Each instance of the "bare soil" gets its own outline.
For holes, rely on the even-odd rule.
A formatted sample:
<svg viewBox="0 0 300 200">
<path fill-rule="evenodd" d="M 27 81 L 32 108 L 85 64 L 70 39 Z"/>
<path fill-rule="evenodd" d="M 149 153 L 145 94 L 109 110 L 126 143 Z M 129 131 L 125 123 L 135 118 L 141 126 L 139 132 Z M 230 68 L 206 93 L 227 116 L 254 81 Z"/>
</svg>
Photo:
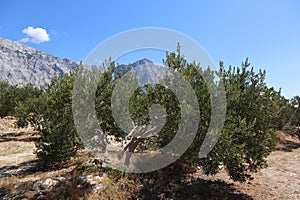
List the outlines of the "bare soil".
<svg viewBox="0 0 300 200">
<path fill-rule="evenodd" d="M 240 193 L 239 199 L 252 199 L 263 200 L 267 199 L 290 200 L 296 200 L 300 199 L 300 166 L 299 168 L 300 160 L 300 141 L 296 139 L 289 139 L 286 143 L 279 146 L 276 151 L 272 152 L 267 158 L 269 167 L 263 169 L 258 172 L 253 174 L 254 180 L 250 183 L 246 183 L 232 182 L 224 171 L 220 173 L 213 177 L 206 177 L 202 175 L 200 170 L 194 175 L 197 177 L 201 177 L 204 179 L 220 181 L 224 181 L 231 186 L 230 188 L 235 190 L 234 194 L 235 193 Z"/>
<path fill-rule="evenodd" d="M 285 143 L 278 146 L 277 150 L 271 153 L 268 158 L 269 167 L 253 174 L 254 180 L 250 183 L 240 183 L 231 181 L 224 170 L 215 176 L 209 176 L 203 175 L 201 169 L 190 175 L 184 186 L 179 186 L 176 190 L 177 194 L 174 199 L 255 199 L 259 200 L 274 199 L 278 199 L 293 200 L 300 199 L 300 140 L 291 137 L 287 137 Z M 15 119 L 11 118 L 0 119 L 0 174 L 6 169 L 14 169 L 24 167 L 24 163 L 31 163 L 37 161 L 34 152 L 35 148 L 34 143 L 36 136 L 32 136 L 32 130 L 28 129 L 18 129 L 14 127 Z M 4 191 L 6 189 L 5 177 L 0 175 L 0 189 Z M 37 176 L 41 176 L 41 174 L 30 173 L 26 179 L 31 179 L 35 180 Z M 65 169 L 70 172 L 73 168 Z M 159 199 L 166 199 L 163 196 Z M 66 173 L 57 171 L 56 173 Z"/>
<path fill-rule="evenodd" d="M 36 136 L 33 136 L 33 131 L 30 127 L 22 129 L 15 127 L 16 119 L 9 117 L 5 117 L 7 118 L 0 119 L 0 168 L 7 166 L 18 165 L 22 163 L 31 161 L 36 159 L 34 154 L 35 146 L 33 141 L 36 139 Z"/>
</svg>

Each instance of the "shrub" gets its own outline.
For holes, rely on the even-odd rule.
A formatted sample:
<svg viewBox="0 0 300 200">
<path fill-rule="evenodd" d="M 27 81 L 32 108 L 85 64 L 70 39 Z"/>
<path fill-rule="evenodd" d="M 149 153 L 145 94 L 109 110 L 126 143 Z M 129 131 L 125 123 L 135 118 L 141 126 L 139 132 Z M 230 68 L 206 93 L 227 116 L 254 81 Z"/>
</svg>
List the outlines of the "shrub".
<svg viewBox="0 0 300 200">
<path fill-rule="evenodd" d="M 72 94 L 75 77 L 75 72 L 71 72 L 70 75 L 53 79 L 49 87 L 45 92 L 44 99 L 46 106 L 42 113 L 45 120 L 41 138 L 35 143 L 37 148 L 36 153 L 38 157 L 47 164 L 56 162 L 60 162 L 68 160 L 71 157 L 75 155 L 78 149 L 82 148 L 82 145 L 74 126 L 71 102 L 72 104 Z"/>
<path fill-rule="evenodd" d="M 280 115 L 282 111 L 282 105 L 285 105 L 285 99 L 273 88 L 268 87 L 265 82 L 265 71 L 254 72 L 247 58 L 240 68 L 230 67 L 226 70 L 221 61 L 218 74 L 224 83 L 227 99 L 225 124 L 217 144 L 205 158 L 199 159 L 198 154 L 201 145 L 206 135 L 211 119 L 211 105 L 209 91 L 202 74 L 213 80 L 216 74 L 209 68 L 200 68 L 200 74 L 198 70 L 200 64 L 187 62 L 184 57 L 180 55 L 180 48 L 177 52 L 167 53 L 165 63 L 168 69 L 173 69 L 190 83 L 197 97 L 200 110 L 199 118 L 199 128 L 193 143 L 188 150 L 181 158 L 184 162 L 203 167 L 205 174 L 215 174 L 220 170 L 219 166 L 223 165 L 232 179 L 236 181 L 244 181 L 251 177 L 248 173 L 267 166 L 266 158 L 273 149 L 275 144 L 276 138 L 274 129 L 281 126 Z M 75 129 L 71 107 L 74 82 L 77 71 L 62 78 L 54 79 L 45 93 L 45 102 L 47 106 L 44 111 L 45 125 L 41 139 L 37 143 L 37 156 L 46 162 L 63 161 L 74 155 L 78 148 L 82 147 Z M 150 138 L 139 144 L 138 149 L 156 149 L 165 146 L 175 135 L 181 120 L 179 103 L 174 93 L 163 85 L 157 84 L 138 87 L 129 101 L 130 115 L 135 124 L 140 125 L 150 123 L 149 109 L 152 105 L 157 104 L 163 105 L 167 114 L 166 123 L 158 135 Z M 121 130 L 114 121 L 111 108 L 111 97 L 117 81 L 128 69 L 121 70 L 111 62 L 109 66 L 101 72 L 96 94 L 95 106 L 99 124 L 104 134 L 115 135 L 117 139 L 125 139 L 127 133 Z M 91 127 L 81 127 L 89 132 Z M 172 81 L 172 79 L 166 77 L 166 81 Z M 83 95 L 89 91 L 82 91 Z M 89 121 L 89 114 L 85 120 Z M 195 112 L 193 109 L 188 112 Z"/>
</svg>

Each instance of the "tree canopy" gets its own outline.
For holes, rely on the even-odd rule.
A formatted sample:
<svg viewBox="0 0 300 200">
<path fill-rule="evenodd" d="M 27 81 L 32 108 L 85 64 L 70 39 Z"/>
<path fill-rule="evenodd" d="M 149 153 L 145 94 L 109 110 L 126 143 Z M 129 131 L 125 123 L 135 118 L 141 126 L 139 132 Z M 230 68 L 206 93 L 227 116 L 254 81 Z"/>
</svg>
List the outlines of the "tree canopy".
<svg viewBox="0 0 300 200">
<path fill-rule="evenodd" d="M 198 128 L 194 140 L 188 149 L 180 158 L 184 162 L 197 166 L 201 166 L 206 174 L 217 174 L 221 166 L 225 168 L 231 178 L 236 181 L 244 181 L 251 178 L 250 173 L 267 166 L 266 158 L 274 148 L 276 143 L 275 130 L 280 129 L 288 123 L 299 127 L 300 112 L 299 108 L 300 100 L 298 95 L 289 101 L 273 88 L 266 85 L 265 78 L 266 72 L 261 70 L 256 72 L 247 59 L 242 63 L 241 67 L 225 67 L 223 61 L 219 63 L 220 67 L 219 71 L 215 72 L 207 66 L 201 66 L 201 63 L 189 63 L 180 52 L 180 48 L 175 52 L 167 53 L 164 62 L 167 70 L 172 70 L 189 82 L 197 98 L 197 106 L 201 109 L 199 113 L 192 109 L 188 110 L 195 115 Z M 74 122 L 72 110 L 72 99 L 75 80 L 83 71 L 83 67 L 79 65 L 76 71 L 62 77 L 54 78 L 47 89 L 37 89 L 31 85 L 21 88 L 4 83 L 0 83 L 0 103 L 1 117 L 8 115 L 17 115 L 20 119 L 33 111 L 44 118 L 40 139 L 36 143 L 38 157 L 47 163 L 59 162 L 64 161 L 75 155 L 78 149 L 83 148 L 83 142 L 77 132 Z M 152 150 L 154 151 L 167 145 L 175 136 L 182 121 L 180 102 L 172 90 L 161 83 L 140 85 L 134 92 L 129 101 L 129 114 L 135 126 L 147 125 L 151 120 L 151 108 L 155 105 L 161 105 L 164 110 L 165 124 L 156 135 L 139 140 L 128 138 L 128 133 L 120 128 L 114 118 L 112 107 L 112 96 L 118 82 L 130 68 L 122 69 L 111 61 L 105 68 L 96 72 L 98 76 L 95 95 L 95 107 L 97 118 L 97 122 L 105 136 L 114 135 L 117 140 L 131 139 L 133 143 L 124 150 L 141 152 Z M 211 121 L 212 106 L 211 95 L 203 76 L 213 79 L 218 76 L 223 83 L 226 95 L 226 114 L 223 128 L 220 137 L 208 155 L 202 158 L 198 158 L 198 153 L 206 135 Z M 165 76 L 164 81 L 172 84 L 175 77 Z M 92 137 L 96 130 L 86 127 L 82 127 L 83 130 L 92 131 Z M 123 99 L 116 97 L 120 105 Z M 181 95 L 189 95 L 184 91 Z M 89 114 L 85 120 L 89 122 Z M 81 91 L 83 95 L 88 91 Z"/>
</svg>

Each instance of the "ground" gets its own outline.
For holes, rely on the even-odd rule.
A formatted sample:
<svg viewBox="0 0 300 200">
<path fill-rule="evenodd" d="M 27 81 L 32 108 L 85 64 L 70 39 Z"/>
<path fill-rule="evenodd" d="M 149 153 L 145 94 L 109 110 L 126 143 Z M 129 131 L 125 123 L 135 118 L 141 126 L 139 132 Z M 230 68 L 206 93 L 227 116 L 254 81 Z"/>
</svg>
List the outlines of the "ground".
<svg viewBox="0 0 300 200">
<path fill-rule="evenodd" d="M 300 199 L 300 140 L 287 136 L 285 142 L 277 147 L 277 150 L 271 153 L 268 158 L 269 167 L 261 170 L 254 175 L 254 180 L 250 183 L 232 182 L 223 170 L 215 176 L 205 176 L 200 169 L 193 173 L 187 175 L 183 181 L 178 184 L 174 183 L 168 192 L 161 192 L 161 189 L 156 189 L 150 184 L 139 191 L 142 194 L 136 194 L 137 189 L 132 189 L 135 193 L 129 199 L 226 199 L 255 199 L 259 200 L 274 199 L 286 199 L 284 200 Z M 27 194 L 35 183 L 39 180 L 56 177 L 64 177 L 72 179 L 75 169 L 81 161 L 76 159 L 62 167 L 44 170 L 36 169 L 35 165 L 37 161 L 34 152 L 35 148 L 34 141 L 37 137 L 30 128 L 20 129 L 14 127 L 15 119 L 11 118 L 0 119 L 0 199 L 6 198 L 9 199 L 21 193 Z M 128 192 L 119 194 L 116 192 L 112 194 L 111 199 L 128 199 Z M 125 183 L 123 179 L 122 184 L 118 184 L 117 188 L 121 190 L 123 185 L 130 186 L 130 180 Z M 138 187 L 137 183 L 134 184 L 130 187 Z M 145 179 L 144 183 L 152 181 Z M 79 199 L 74 196 L 69 199 Z M 84 200 L 86 194 L 82 194 Z M 102 198 L 97 196 L 94 198 Z"/>
<path fill-rule="evenodd" d="M 35 146 L 33 141 L 36 136 L 32 136 L 33 130 L 30 128 L 23 128 L 25 129 L 15 128 L 14 123 L 17 121 L 13 118 L 8 117 L 6 118 L 0 119 L 0 168 L 2 169 L 9 166 L 18 165 L 22 163 L 30 161 L 35 159 L 34 150 Z"/>
<path fill-rule="evenodd" d="M 294 139 L 288 141 L 288 144 L 283 145 L 288 148 L 278 148 L 278 150 L 271 153 L 267 159 L 269 166 L 266 168 L 261 170 L 257 173 L 253 175 L 254 179 L 251 184 L 245 183 L 234 182 L 229 179 L 225 172 L 222 172 L 213 177 L 207 177 L 203 176 L 199 169 L 199 177 L 210 180 L 220 180 L 224 181 L 228 184 L 232 186 L 230 187 L 240 194 L 244 194 L 248 196 L 248 197 L 244 199 L 256 199 L 263 200 L 270 199 L 283 200 L 281 199 L 289 200 L 293 200 L 300 199 L 300 166 L 299 168 L 300 160 L 300 144 L 298 140 Z"/>
</svg>

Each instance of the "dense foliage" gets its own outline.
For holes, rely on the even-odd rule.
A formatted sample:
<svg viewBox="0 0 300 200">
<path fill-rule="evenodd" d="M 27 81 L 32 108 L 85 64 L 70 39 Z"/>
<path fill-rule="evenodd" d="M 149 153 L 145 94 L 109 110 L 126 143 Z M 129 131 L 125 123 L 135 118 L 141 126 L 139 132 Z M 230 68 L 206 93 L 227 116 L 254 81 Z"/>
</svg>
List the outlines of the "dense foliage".
<svg viewBox="0 0 300 200">
<path fill-rule="evenodd" d="M 266 157 L 273 150 L 275 143 L 275 129 L 279 127 L 280 116 L 285 100 L 279 93 L 272 88 L 267 87 L 265 83 L 265 72 L 260 71 L 256 74 L 247 59 L 241 68 L 234 68 L 230 67 L 226 70 L 221 62 L 220 67 L 219 75 L 224 82 L 227 96 L 227 112 L 225 124 L 222 134 L 217 144 L 207 157 L 199 160 L 197 154 L 206 134 L 210 120 L 211 109 L 210 98 L 207 87 L 201 75 L 214 76 L 210 69 L 201 69 L 201 74 L 197 71 L 198 65 L 194 63 L 188 63 L 177 51 L 177 55 L 175 52 L 166 55 L 165 65 L 177 72 L 190 82 L 197 96 L 199 105 L 201 112 L 198 132 L 193 143 L 187 152 L 183 155 L 181 159 L 189 163 L 202 166 L 206 174 L 214 174 L 218 172 L 220 166 L 223 165 L 232 179 L 243 181 L 250 177 L 247 172 L 255 171 L 266 166 Z M 137 89 L 132 97 L 129 105 L 131 117 L 136 124 L 147 124 L 149 121 L 149 108 L 154 104 L 159 104 L 164 106 L 168 115 L 167 120 L 165 125 L 158 135 L 148 139 L 139 145 L 140 150 L 149 148 L 156 149 L 163 147 L 175 136 L 180 120 L 180 107 L 176 98 L 172 92 L 162 85 L 157 84 L 155 85 L 146 85 Z M 111 100 L 112 92 L 117 81 L 112 77 L 115 70 L 114 63 L 103 73 L 97 93 L 96 100 L 96 107 L 101 128 L 107 133 L 124 139 L 126 133 L 119 129 L 112 116 L 111 105 Z M 121 77 L 123 72 L 115 76 Z"/>
<path fill-rule="evenodd" d="M 29 109 L 31 103 L 33 99 L 39 98 L 41 95 L 43 90 L 37 88 L 30 84 L 23 87 L 19 87 L 16 85 L 13 86 L 6 82 L 0 82 L 0 117 L 9 116 L 7 115 L 17 116 L 21 115 L 19 112 L 19 106 L 21 107 L 26 105 L 27 109 L 26 111 L 27 113 L 35 111 L 30 108 Z"/>
<path fill-rule="evenodd" d="M 280 102 L 281 104 L 281 94 L 272 88 L 267 87 L 264 81 L 265 76 L 265 72 L 260 71 L 256 74 L 252 68 L 249 69 L 250 64 L 247 59 L 243 64 L 241 68 L 234 68 L 230 67 L 226 71 L 221 63 L 220 75 L 225 85 L 227 97 L 227 112 L 226 119 L 222 134 L 216 146 L 206 159 L 199 161 L 207 174 L 218 172 L 218 166 L 222 164 L 225 168 L 232 179 L 244 181 L 249 176 L 246 172 L 255 171 L 260 168 L 265 167 L 267 163 L 265 159 L 272 150 L 275 144 L 274 125 L 274 120 L 278 118 L 281 111 Z"/>
<path fill-rule="evenodd" d="M 289 114 L 290 115 L 290 119 L 289 117 L 288 122 L 293 126 L 300 126 L 300 96 L 296 96 L 292 98 L 290 102 L 290 106 L 289 110 L 290 112 L 285 114 Z"/>
<path fill-rule="evenodd" d="M 254 172 L 267 165 L 266 158 L 273 149 L 276 141 L 275 130 L 280 129 L 287 124 L 300 126 L 300 112 L 299 108 L 300 100 L 299 95 L 289 101 L 273 88 L 266 85 L 265 80 L 265 71 L 254 71 L 247 59 L 240 67 L 224 67 L 220 61 L 220 69 L 216 74 L 208 68 L 201 68 L 199 63 L 189 63 L 180 53 L 180 49 L 176 52 L 167 53 L 164 63 L 169 70 L 173 70 L 189 82 L 197 97 L 200 110 L 199 119 L 199 127 L 194 141 L 186 153 L 182 156 L 181 160 L 192 165 L 201 166 L 206 174 L 216 174 L 223 165 L 233 180 L 244 181 L 250 177 L 249 172 Z M 43 119 L 40 139 L 36 142 L 37 156 L 46 163 L 60 162 L 68 159 L 76 154 L 77 150 L 83 147 L 75 127 L 72 110 L 72 98 L 75 79 L 78 73 L 82 73 L 81 65 L 76 71 L 62 77 L 53 79 L 48 89 L 37 89 L 31 85 L 21 88 L 4 83 L 0 83 L 0 116 L 13 115 L 19 117 L 19 124 L 25 126 L 28 113 L 34 113 Z M 161 84 L 147 84 L 137 88 L 129 102 L 130 116 L 136 125 L 141 125 L 149 123 L 151 117 L 149 113 L 151 106 L 158 104 L 163 106 L 167 115 L 165 124 L 159 133 L 138 144 L 137 150 L 141 151 L 150 149 L 155 150 L 163 147 L 170 142 L 175 135 L 180 124 L 181 117 L 179 101 L 171 90 Z M 121 130 L 115 122 L 111 107 L 111 97 L 118 81 L 130 68 L 124 69 L 115 66 L 114 62 L 109 62 L 105 69 L 96 72 L 100 74 L 95 95 L 95 106 L 98 122 L 105 135 L 114 135 L 117 140 L 124 140 L 128 133 Z M 218 75 L 223 82 L 226 92 L 226 115 L 224 127 L 216 145 L 206 157 L 199 159 L 198 154 L 211 120 L 211 111 L 212 107 L 208 88 L 202 75 L 212 78 Z M 165 81 L 172 84 L 173 79 L 165 76 Z M 81 127 L 89 131 L 88 127 Z M 122 103 L 122 99 L 118 100 Z"/>
<path fill-rule="evenodd" d="M 46 163 L 51 163 L 56 162 L 65 161 L 76 154 L 77 150 L 83 147 L 76 131 L 73 120 L 72 107 L 72 96 L 73 88 L 75 77 L 75 73 L 71 72 L 71 75 L 65 75 L 63 78 L 61 77 L 53 79 L 49 87 L 45 92 L 43 96 L 44 103 L 47 105 L 41 113 L 45 120 L 43 124 L 44 126 L 41 137 L 36 143 L 37 150 L 36 153 L 38 157 Z"/>
</svg>

